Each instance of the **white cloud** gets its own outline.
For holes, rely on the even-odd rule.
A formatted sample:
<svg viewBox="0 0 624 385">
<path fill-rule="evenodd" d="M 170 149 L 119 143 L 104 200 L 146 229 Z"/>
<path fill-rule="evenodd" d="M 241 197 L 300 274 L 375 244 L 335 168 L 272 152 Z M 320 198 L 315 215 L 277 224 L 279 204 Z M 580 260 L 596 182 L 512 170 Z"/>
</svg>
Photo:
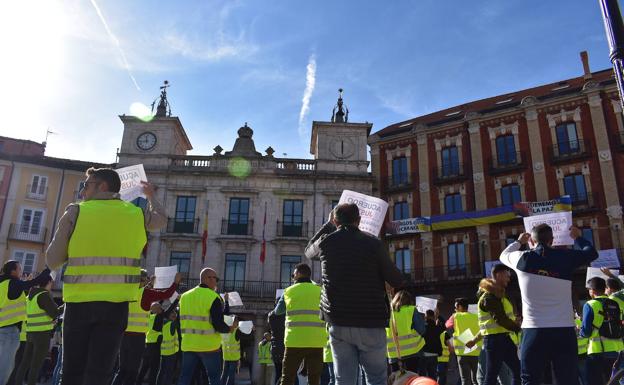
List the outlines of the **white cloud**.
<svg viewBox="0 0 624 385">
<path fill-rule="evenodd" d="M 193 60 L 212 62 L 231 57 L 243 58 L 251 56 L 258 51 L 258 47 L 246 41 L 245 33 L 241 32 L 238 37 L 232 38 L 221 32 L 215 42 L 206 41 L 202 39 L 185 36 L 176 31 L 170 31 L 163 37 L 162 42 L 164 48 L 172 54 L 178 54 Z"/>
<path fill-rule="evenodd" d="M 314 91 L 316 80 L 316 59 L 315 54 L 311 54 L 306 68 L 306 86 L 303 95 L 302 100 L 302 104 L 299 115 L 299 126 L 298 130 L 301 137 L 307 139 L 306 137 L 307 131 L 304 125 L 305 118 L 308 116 L 309 110 L 310 101 Z"/>
</svg>

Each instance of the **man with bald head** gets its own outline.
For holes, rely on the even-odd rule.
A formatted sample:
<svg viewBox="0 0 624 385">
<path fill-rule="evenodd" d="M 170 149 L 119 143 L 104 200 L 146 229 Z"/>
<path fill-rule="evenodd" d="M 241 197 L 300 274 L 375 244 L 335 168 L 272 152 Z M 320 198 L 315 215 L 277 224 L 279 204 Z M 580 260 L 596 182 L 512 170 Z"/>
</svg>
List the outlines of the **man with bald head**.
<svg viewBox="0 0 624 385">
<path fill-rule="evenodd" d="M 230 333 L 238 327 L 237 319 L 231 327 L 224 323 L 224 303 L 216 291 L 219 280 L 215 270 L 205 267 L 200 274 L 200 284 L 194 288 L 184 293 L 180 298 L 180 321 L 182 340 L 181 349 L 183 353 L 181 377 L 180 378 L 179 385 L 190 385 L 196 365 L 201 360 L 205 371 L 211 385 L 219 385 L 222 366 L 221 337 L 220 333 Z"/>
</svg>

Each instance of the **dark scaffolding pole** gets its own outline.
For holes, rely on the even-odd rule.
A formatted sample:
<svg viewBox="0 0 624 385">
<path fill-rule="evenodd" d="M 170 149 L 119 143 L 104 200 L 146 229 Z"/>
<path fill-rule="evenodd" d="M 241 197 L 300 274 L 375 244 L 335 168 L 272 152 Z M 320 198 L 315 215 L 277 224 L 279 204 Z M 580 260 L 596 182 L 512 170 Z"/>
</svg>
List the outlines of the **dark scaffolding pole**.
<svg viewBox="0 0 624 385">
<path fill-rule="evenodd" d="M 610 49 L 610 59 L 613 65 L 615 77 L 617 82 L 621 106 L 624 111 L 624 26 L 618 2 L 618 0 L 599 0 L 601 8 L 608 42 Z"/>
</svg>

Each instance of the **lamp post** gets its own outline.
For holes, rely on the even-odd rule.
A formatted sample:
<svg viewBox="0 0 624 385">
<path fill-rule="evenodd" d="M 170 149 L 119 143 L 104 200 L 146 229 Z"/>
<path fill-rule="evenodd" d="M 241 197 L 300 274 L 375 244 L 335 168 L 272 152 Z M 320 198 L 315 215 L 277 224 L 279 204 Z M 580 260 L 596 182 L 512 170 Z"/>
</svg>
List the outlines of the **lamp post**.
<svg viewBox="0 0 624 385">
<path fill-rule="evenodd" d="M 618 0 L 599 0 L 600 4 L 608 42 L 610 49 L 610 59 L 613 65 L 615 77 L 617 82 L 620 98 L 620 105 L 624 111 L 624 25 L 619 7 Z"/>
</svg>

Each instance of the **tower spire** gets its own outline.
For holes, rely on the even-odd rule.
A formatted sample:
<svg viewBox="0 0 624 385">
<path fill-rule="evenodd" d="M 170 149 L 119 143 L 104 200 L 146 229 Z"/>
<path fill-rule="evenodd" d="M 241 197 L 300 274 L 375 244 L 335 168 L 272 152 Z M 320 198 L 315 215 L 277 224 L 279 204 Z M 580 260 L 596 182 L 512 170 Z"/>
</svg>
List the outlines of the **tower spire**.
<svg viewBox="0 0 624 385">
<path fill-rule="evenodd" d="M 337 103 L 332 112 L 332 117 L 331 122 L 336 123 L 344 123 L 348 122 L 348 115 L 349 111 L 347 107 L 343 103 L 342 95 L 344 90 L 341 88 L 337 91 L 339 91 L 339 95 Z"/>
<path fill-rule="evenodd" d="M 158 103 L 155 116 L 158 117 L 171 117 L 171 108 L 170 104 L 167 99 L 167 89 L 170 85 L 168 81 L 164 79 L 164 84 L 160 88 L 161 92 L 159 97 L 154 100 L 151 106 L 152 112 L 153 113 L 156 102 L 158 99 Z"/>
</svg>

